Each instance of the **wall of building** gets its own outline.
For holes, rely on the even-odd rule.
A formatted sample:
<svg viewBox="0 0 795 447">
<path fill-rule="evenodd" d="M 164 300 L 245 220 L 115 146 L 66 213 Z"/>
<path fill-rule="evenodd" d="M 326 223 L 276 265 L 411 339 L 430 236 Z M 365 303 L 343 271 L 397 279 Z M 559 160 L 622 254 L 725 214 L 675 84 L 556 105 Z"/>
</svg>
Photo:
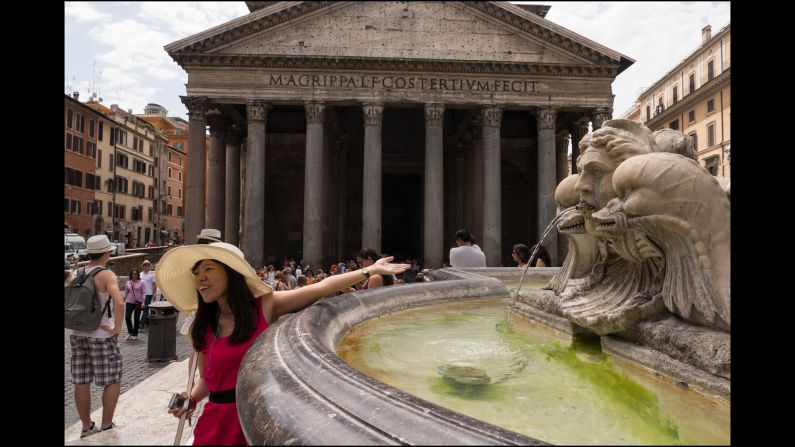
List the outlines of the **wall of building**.
<svg viewBox="0 0 795 447">
<path fill-rule="evenodd" d="M 664 128 L 674 128 L 694 137 L 699 163 L 715 175 L 730 178 L 730 78 L 728 73 L 720 79 L 717 79 L 731 68 L 730 52 L 731 32 L 728 24 L 689 56 L 673 70 L 640 97 L 640 119 L 653 131 Z M 689 80 L 690 74 L 694 75 L 695 89 L 691 89 Z M 713 62 L 713 77 L 709 78 L 708 65 Z M 673 88 L 677 87 L 678 101 L 674 101 Z M 663 107 L 658 109 L 659 97 L 663 97 Z M 710 142 L 710 130 L 714 135 Z"/>
<path fill-rule="evenodd" d="M 93 235 L 93 218 L 92 213 L 95 195 L 93 185 L 99 115 L 83 105 L 77 100 L 65 95 L 64 104 L 64 143 L 65 147 L 64 160 L 64 221 L 65 230 L 85 236 Z M 91 123 L 93 123 L 93 134 L 91 130 Z"/>
</svg>

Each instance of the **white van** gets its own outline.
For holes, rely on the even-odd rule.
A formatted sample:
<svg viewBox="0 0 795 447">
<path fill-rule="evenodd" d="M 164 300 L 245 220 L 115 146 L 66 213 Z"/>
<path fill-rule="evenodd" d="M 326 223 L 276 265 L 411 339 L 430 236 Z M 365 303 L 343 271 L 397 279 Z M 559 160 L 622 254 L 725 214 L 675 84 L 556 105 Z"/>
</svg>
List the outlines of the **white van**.
<svg viewBox="0 0 795 447">
<path fill-rule="evenodd" d="M 77 251 L 77 255 L 80 261 L 89 259 L 86 252 L 87 246 L 86 241 L 83 237 L 78 234 L 74 233 L 65 233 L 65 244 L 71 244 L 73 248 Z"/>
</svg>

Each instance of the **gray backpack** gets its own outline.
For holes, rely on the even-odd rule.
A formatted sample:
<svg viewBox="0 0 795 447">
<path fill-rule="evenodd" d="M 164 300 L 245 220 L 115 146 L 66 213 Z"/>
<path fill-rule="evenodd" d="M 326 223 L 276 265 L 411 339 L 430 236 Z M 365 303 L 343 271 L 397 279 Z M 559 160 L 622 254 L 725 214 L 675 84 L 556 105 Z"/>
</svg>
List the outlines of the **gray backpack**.
<svg viewBox="0 0 795 447">
<path fill-rule="evenodd" d="M 98 268 L 93 270 L 90 274 L 86 275 L 84 267 L 80 267 L 76 272 L 76 276 L 69 285 L 65 285 L 65 328 L 80 331 L 93 331 L 100 327 L 103 312 L 107 309 L 107 316 L 111 318 L 110 302 L 109 298 L 104 307 L 100 310 L 100 298 L 95 289 L 94 276 L 106 268 Z"/>
</svg>

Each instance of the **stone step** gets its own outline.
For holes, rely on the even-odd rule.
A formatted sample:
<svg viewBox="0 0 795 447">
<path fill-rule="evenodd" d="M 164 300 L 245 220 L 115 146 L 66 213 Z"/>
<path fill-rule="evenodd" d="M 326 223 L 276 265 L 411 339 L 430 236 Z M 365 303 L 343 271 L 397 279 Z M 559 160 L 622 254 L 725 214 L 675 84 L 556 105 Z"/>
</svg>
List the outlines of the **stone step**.
<svg viewBox="0 0 795 447">
<path fill-rule="evenodd" d="M 80 433 L 82 425 L 79 421 L 65 430 L 64 441 L 65 445 L 173 445 L 179 420 L 166 412 L 166 408 L 173 393 L 186 391 L 189 362 L 189 358 L 179 362 L 174 362 L 130 389 L 120 396 L 114 415 L 115 428 L 80 439 Z M 193 441 L 193 429 L 207 399 L 205 399 L 199 406 L 193 417 L 193 426 L 189 426 L 186 420 L 183 431 L 181 445 L 191 445 Z M 102 407 L 94 410 L 90 416 L 99 425 L 102 418 Z"/>
</svg>

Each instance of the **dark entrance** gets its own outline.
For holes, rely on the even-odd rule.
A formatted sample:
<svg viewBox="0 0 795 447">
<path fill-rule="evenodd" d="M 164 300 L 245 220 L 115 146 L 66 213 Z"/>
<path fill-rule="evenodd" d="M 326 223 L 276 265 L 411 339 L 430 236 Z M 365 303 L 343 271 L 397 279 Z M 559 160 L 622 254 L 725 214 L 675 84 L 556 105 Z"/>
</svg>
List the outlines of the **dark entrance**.
<svg viewBox="0 0 795 447">
<path fill-rule="evenodd" d="M 384 174 L 382 182 L 382 253 L 395 256 L 395 261 L 401 261 L 407 258 L 422 258 L 422 179 L 420 174 Z"/>
</svg>

